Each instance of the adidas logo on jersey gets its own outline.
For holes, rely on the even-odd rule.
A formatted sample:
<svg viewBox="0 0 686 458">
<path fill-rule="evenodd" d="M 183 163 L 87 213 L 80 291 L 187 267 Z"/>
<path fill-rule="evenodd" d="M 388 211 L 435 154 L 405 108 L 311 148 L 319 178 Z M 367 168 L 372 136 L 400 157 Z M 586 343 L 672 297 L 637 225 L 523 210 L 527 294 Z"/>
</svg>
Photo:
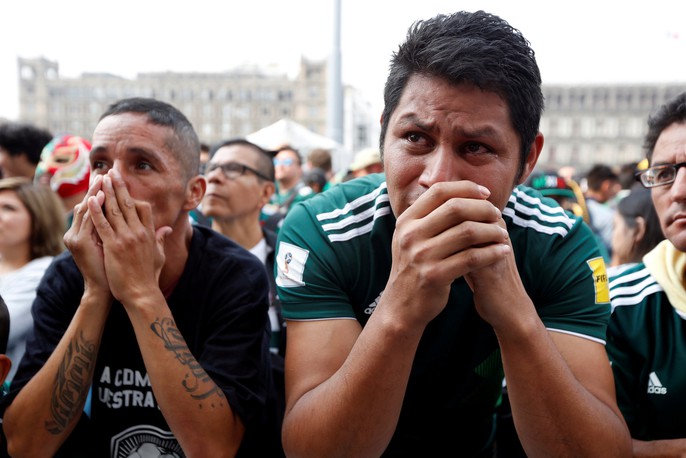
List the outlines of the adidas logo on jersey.
<svg viewBox="0 0 686 458">
<path fill-rule="evenodd" d="M 383 290 L 376 298 L 373 303 L 370 304 L 365 308 L 364 313 L 368 315 L 371 315 L 374 311 L 376 307 L 377 306 L 383 292 Z"/>
<path fill-rule="evenodd" d="M 667 388 L 662 385 L 655 372 L 650 372 L 649 377 L 647 392 L 649 394 L 667 394 Z"/>
</svg>

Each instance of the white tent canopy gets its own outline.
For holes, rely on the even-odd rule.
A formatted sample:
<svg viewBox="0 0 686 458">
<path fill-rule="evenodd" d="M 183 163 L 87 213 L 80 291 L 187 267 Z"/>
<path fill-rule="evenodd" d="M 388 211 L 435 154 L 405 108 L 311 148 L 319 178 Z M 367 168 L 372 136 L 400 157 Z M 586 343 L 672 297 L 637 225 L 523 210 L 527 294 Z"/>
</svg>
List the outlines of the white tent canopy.
<svg viewBox="0 0 686 458">
<path fill-rule="evenodd" d="M 316 133 L 308 129 L 304 126 L 290 119 L 282 119 L 274 123 L 246 136 L 246 139 L 268 150 L 273 150 L 287 144 L 298 150 L 305 160 L 312 149 L 321 148 L 331 151 L 334 170 L 347 166 L 350 160 L 342 145 L 334 140 Z"/>
</svg>

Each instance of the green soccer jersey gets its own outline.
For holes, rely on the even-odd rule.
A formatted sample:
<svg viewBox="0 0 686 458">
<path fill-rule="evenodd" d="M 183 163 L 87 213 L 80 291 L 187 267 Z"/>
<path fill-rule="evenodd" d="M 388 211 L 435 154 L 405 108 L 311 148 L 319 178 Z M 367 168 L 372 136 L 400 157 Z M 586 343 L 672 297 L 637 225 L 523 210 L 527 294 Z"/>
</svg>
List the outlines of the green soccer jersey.
<svg viewBox="0 0 686 458">
<path fill-rule="evenodd" d="M 686 371 L 683 366 L 686 359 L 686 316 L 672 306 L 662 288 L 641 263 L 610 280 L 612 313 L 608 329 L 607 350 L 613 367 L 618 403 L 630 429 L 632 437 L 643 440 L 686 438 Z"/>
<path fill-rule="evenodd" d="M 374 174 L 338 185 L 292 208 L 279 234 L 275 271 L 278 292 L 286 320 L 355 319 L 364 326 L 383 293 L 391 267 L 391 242 L 395 224 L 383 174 Z M 431 451 L 451 450 L 465 456 L 477 454 L 492 441 L 494 410 L 501 392 L 503 372 L 497 340 L 491 327 L 478 316 L 473 305 L 472 293 L 462 277 L 453 283 L 447 306 L 426 328 L 417 351 L 396 432 L 386 454 L 426 454 Z M 580 219 L 569 216 L 553 201 L 526 187 L 517 187 L 502 214 L 506 221 L 522 281 L 548 330 L 571 334 L 604 343 L 609 310 L 609 294 L 604 263 L 590 229 Z"/>
</svg>

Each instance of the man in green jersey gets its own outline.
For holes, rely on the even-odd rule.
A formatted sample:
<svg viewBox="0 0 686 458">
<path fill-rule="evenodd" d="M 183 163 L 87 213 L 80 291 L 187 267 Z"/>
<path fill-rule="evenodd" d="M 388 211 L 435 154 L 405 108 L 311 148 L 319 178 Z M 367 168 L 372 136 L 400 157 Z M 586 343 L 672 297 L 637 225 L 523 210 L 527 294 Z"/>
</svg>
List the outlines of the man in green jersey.
<svg viewBox="0 0 686 458">
<path fill-rule="evenodd" d="M 630 429 L 635 456 L 683 456 L 686 452 L 686 372 L 683 367 L 686 354 L 686 290 L 684 283 L 686 268 L 686 172 L 683 168 L 686 162 L 686 93 L 682 93 L 657 111 L 649 120 L 645 146 L 650 167 L 637 174 L 643 186 L 650 189 L 653 203 L 666 239 L 643 257 L 643 262 L 611 279 L 612 315 L 608 329 L 608 351 L 615 376 L 618 403 Z"/>
<path fill-rule="evenodd" d="M 631 438 L 614 398 L 613 378 L 603 343 L 610 309 L 605 267 L 590 229 L 580 219 L 570 216 L 552 200 L 520 185 L 534 168 L 544 143 L 538 127 L 543 104 L 540 74 L 531 47 L 518 31 L 498 17 L 483 12 L 442 15 L 415 24 L 394 56 L 386 85 L 380 144 L 386 174 L 373 174 L 343 183 L 292 208 L 283 224 L 277 245 L 277 286 L 287 324 L 286 377 L 287 405 L 283 428 L 283 444 L 288 456 L 492 456 L 494 415 L 505 375 L 515 424 L 526 453 L 539 456 L 628 456 Z"/>
</svg>

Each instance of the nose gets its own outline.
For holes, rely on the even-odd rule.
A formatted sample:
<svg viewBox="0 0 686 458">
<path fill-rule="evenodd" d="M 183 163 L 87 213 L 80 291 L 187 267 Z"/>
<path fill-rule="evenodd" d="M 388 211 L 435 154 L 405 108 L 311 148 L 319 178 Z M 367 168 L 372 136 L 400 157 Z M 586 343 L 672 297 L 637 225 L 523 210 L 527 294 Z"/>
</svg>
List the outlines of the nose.
<svg viewBox="0 0 686 458">
<path fill-rule="evenodd" d="M 452 181 L 457 181 L 460 179 L 459 168 L 459 155 L 455 152 L 451 146 L 439 144 L 430 154 L 424 156 L 424 167 L 419 179 L 419 184 L 427 188 L 436 183 Z"/>
<path fill-rule="evenodd" d="M 205 175 L 208 182 L 209 183 L 215 183 L 220 181 L 225 178 L 224 174 L 220 167 L 216 167 L 208 172 L 206 171 Z"/>
<path fill-rule="evenodd" d="M 675 201 L 686 201 L 686 167 L 682 167 L 677 170 L 677 174 L 675 180 L 671 186 L 670 191 Z"/>
<path fill-rule="evenodd" d="M 119 160 L 115 160 L 112 165 L 107 172 L 108 175 L 116 175 L 121 178 L 125 182 L 127 182 L 128 172 L 123 162 Z"/>
</svg>

